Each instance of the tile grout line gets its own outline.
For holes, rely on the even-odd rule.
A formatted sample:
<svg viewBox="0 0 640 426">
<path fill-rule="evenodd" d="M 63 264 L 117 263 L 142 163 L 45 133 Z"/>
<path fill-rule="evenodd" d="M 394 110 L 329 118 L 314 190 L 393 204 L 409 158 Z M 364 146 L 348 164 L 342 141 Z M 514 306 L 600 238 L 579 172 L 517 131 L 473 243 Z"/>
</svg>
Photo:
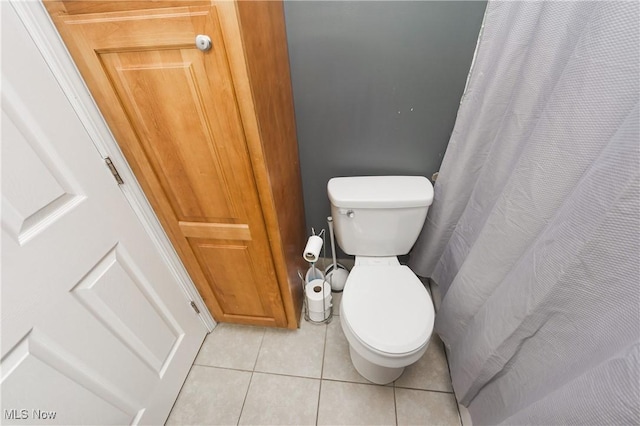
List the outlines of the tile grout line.
<svg viewBox="0 0 640 426">
<path fill-rule="evenodd" d="M 201 351 L 204 346 L 206 340 L 213 332 L 217 326 L 217 323 L 215 328 L 210 332 L 206 334 L 195 357 L 183 382 L 173 403 L 166 420 L 165 419 L 165 424 L 167 423 L 170 417 L 172 412 L 174 409 L 179 397 L 183 390 L 187 380 L 192 371 L 194 366 L 199 365 L 196 364 L 196 360 Z"/>
<path fill-rule="evenodd" d="M 453 388 L 453 383 L 452 385 L 452 390 L 451 394 L 453 394 L 459 421 L 461 426 L 463 426 L 462 416 L 459 407 L 459 403 L 455 394 L 455 390 Z M 449 373 L 449 381 L 452 383 L 451 369 L 448 358 L 448 354 L 444 342 L 442 342 L 442 348 L 447 365 L 447 369 Z M 429 288 L 431 295 L 433 295 L 432 286 L 433 282 L 431 278 L 429 278 Z M 434 309 L 435 307 L 435 300 L 434 302 Z"/>
<path fill-rule="evenodd" d="M 236 425 L 237 426 L 241 423 L 240 422 L 244 408 L 252 382 L 253 377 L 255 372 L 255 370 L 264 339 L 264 337 L 266 333 L 266 329 L 264 329 L 263 332 L 259 347 L 254 364 L 251 374 L 250 380 L 243 401 Z"/>
<path fill-rule="evenodd" d="M 255 371 L 259 357 L 263 344 L 265 335 L 266 335 L 266 328 L 263 328 L 263 332 L 260 343 L 259 348 L 257 352 L 252 371 Z"/>
<path fill-rule="evenodd" d="M 324 370 L 324 366 L 326 351 L 327 342 L 328 328 L 328 324 L 325 324 L 325 332 L 323 350 L 323 354 L 321 368 L 320 380 L 319 385 L 318 398 L 316 416 L 316 423 L 315 421 L 316 426 L 318 425 L 320 405 L 320 400 L 323 378 Z"/>
<path fill-rule="evenodd" d="M 391 387 L 401 389 L 412 390 L 424 392 L 430 392 L 443 394 L 450 395 L 455 395 L 451 392 L 431 389 L 415 388 L 402 386 L 391 385 L 393 386 L 387 385 L 380 385 L 375 383 L 369 382 L 357 382 L 353 381 L 336 379 L 328 378 L 323 378 L 322 380 L 341 383 L 351 384 L 364 385 L 378 387 L 378 386 L 383 387 Z M 275 373 L 268 373 L 271 374 L 277 374 Z"/>
<path fill-rule="evenodd" d="M 304 376 L 292 374 L 289 374 L 274 372 L 255 370 L 254 371 L 250 370 L 245 370 L 223 367 L 209 366 L 205 366 L 205 367 L 225 369 L 237 371 L 250 372 L 254 372 L 259 374 L 270 375 L 285 377 L 300 378 L 312 380 L 320 380 L 320 377 Z"/>
<path fill-rule="evenodd" d="M 402 386 L 393 386 L 396 388 L 411 390 L 439 393 L 444 394 L 453 395 L 455 396 L 453 392 L 445 391 L 430 389 L 419 388 Z"/>
<path fill-rule="evenodd" d="M 252 371 L 249 383 L 245 394 L 240 412 L 238 418 L 236 425 L 237 426 L 240 424 L 240 421 L 244 408 L 248 395 L 251 385 L 254 373 Z"/>
<path fill-rule="evenodd" d="M 253 370 L 251 369 L 247 369 L 231 367 L 227 367 L 215 365 L 199 364 L 193 364 L 200 367 L 229 370 L 233 371 L 244 372 L 253 372 Z"/>
<path fill-rule="evenodd" d="M 261 371 L 255 370 L 256 373 L 286 377 L 300 378 L 314 380 L 321 380 L 349 384 L 354 384 L 372 386 L 381 386 L 385 387 L 385 385 L 380 385 L 369 382 L 360 382 L 347 380 L 328 378 L 308 376 L 299 375 L 265 371 Z M 428 389 L 413 387 L 399 386 L 395 384 L 389 387 L 426 392 L 438 393 L 442 394 L 453 395 L 455 394 L 452 392 L 433 389 Z M 221 369 L 242 372 L 255 372 L 252 370 L 212 365 L 200 364 L 194 364 L 192 365 L 206 368 Z M 321 376 L 323 373 L 323 369 L 321 369 Z"/>
<path fill-rule="evenodd" d="M 166 424 L 171 416 L 171 412 L 172 413 L 181 394 L 183 390 L 187 380 L 193 369 L 193 367 L 197 364 L 193 363 L 189 369 L 189 370 L 186 377 L 181 386 L 172 405 L 166 420 L 165 419 L 165 424 Z M 197 352 L 199 353 L 201 349 Z M 204 345 L 204 340 L 203 343 Z M 202 344 L 201 347 L 202 349 Z"/>
<path fill-rule="evenodd" d="M 452 385 L 452 390 L 451 394 L 454 396 L 454 400 L 457 413 L 458 413 L 458 417 L 460 426 L 463 426 L 462 417 L 460 412 L 459 405 L 457 398 L 453 389 L 453 383 Z M 449 364 L 448 357 L 448 355 L 443 341 L 442 344 L 442 348 L 446 362 L 447 366 L 447 369 L 449 373 L 449 380 L 452 383 L 451 369 Z"/>
<path fill-rule="evenodd" d="M 398 426 L 398 418 L 397 401 L 396 392 L 395 381 L 394 383 L 393 389 L 394 399 L 394 404 L 395 418 L 395 422 L 396 426 Z"/>
<path fill-rule="evenodd" d="M 377 384 L 369 382 L 359 382 L 347 380 L 329 378 L 306 376 L 265 371 L 261 371 L 221 366 L 201 364 L 194 364 L 192 365 L 201 367 L 218 369 L 222 369 L 241 372 L 254 372 L 262 374 L 289 377 L 317 380 L 322 380 L 340 383 L 351 384 L 358 384 L 372 386 L 382 386 Z M 394 385 L 388 387 L 426 392 L 445 394 L 450 395 L 456 395 L 452 392 L 434 389 L 428 389 L 415 387 L 399 386 L 394 383 Z M 323 374 L 323 370 L 321 370 L 321 375 Z"/>
</svg>

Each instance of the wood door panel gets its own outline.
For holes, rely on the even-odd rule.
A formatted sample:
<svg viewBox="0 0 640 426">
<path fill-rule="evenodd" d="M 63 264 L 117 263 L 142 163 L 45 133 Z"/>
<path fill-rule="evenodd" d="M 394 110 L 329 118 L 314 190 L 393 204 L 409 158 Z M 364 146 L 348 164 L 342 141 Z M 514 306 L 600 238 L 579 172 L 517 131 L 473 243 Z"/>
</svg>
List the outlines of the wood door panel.
<svg viewBox="0 0 640 426">
<path fill-rule="evenodd" d="M 218 241 L 194 239 L 189 240 L 203 269 L 208 278 L 215 283 L 213 291 L 226 316 L 243 316 L 262 317 L 268 322 L 273 322 L 274 314 L 268 294 L 262 286 L 262 282 L 270 279 L 268 271 L 261 271 L 257 268 L 248 245 L 235 241 Z M 220 280 L 216 277 L 225 277 L 225 280 Z"/>
<path fill-rule="evenodd" d="M 193 61 L 187 57 L 194 53 L 177 50 L 111 53 L 100 55 L 106 70 L 112 78 L 114 88 L 127 112 L 128 118 L 147 154 L 149 160 L 160 180 L 179 221 L 198 221 L 232 219 L 238 216 L 229 193 L 229 184 L 223 172 L 214 134 L 219 126 L 211 126 L 208 113 L 194 70 Z M 158 109 L 157 105 L 167 105 Z"/>
<path fill-rule="evenodd" d="M 216 8 L 196 6 L 138 11 L 67 15 L 59 2 L 45 2 L 68 47 L 100 108 L 181 258 L 216 320 L 287 327 L 287 322 L 244 132 Z M 207 34 L 212 40 L 212 49 L 203 53 L 195 48 L 196 34 Z"/>
<path fill-rule="evenodd" d="M 81 43 L 88 42 L 92 51 L 104 53 L 112 50 L 116 51 L 131 50 L 153 50 L 160 46 L 169 46 L 194 47 L 195 34 L 208 33 L 212 30 L 216 31 L 217 23 L 217 14 L 214 8 L 206 7 L 177 7 L 169 9 L 156 9 L 139 11 L 68 15 L 62 13 L 58 14 L 71 31 L 82 32 L 87 40 L 74 40 Z M 51 10 L 57 2 L 52 1 L 44 3 Z"/>
<path fill-rule="evenodd" d="M 118 11 L 133 10 L 137 11 L 146 9 L 165 8 L 176 7 L 190 5 L 207 5 L 210 0 L 174 0 L 170 1 L 162 0 L 149 0 L 139 1 L 121 0 L 107 1 L 109 2 L 90 0 L 86 1 L 76 0 L 69 0 L 60 2 L 64 8 L 65 12 L 71 15 L 78 14 L 100 13 Z"/>
<path fill-rule="evenodd" d="M 252 239 L 250 230 L 248 225 L 244 224 L 221 224 L 184 222 L 179 222 L 180 229 L 185 237 L 190 237 L 210 239 L 217 239 L 240 240 L 249 241 Z"/>
</svg>

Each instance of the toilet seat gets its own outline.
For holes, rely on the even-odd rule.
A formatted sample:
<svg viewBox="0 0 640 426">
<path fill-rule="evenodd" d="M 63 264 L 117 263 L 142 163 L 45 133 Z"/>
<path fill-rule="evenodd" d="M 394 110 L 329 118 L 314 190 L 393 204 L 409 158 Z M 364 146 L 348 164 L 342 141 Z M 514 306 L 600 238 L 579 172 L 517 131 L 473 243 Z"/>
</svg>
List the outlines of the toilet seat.
<svg viewBox="0 0 640 426">
<path fill-rule="evenodd" d="M 384 355 L 397 356 L 408 354 L 422 349 L 428 342 L 432 332 L 435 314 L 431 298 L 421 281 L 406 265 L 356 265 L 352 270 L 345 286 L 341 304 L 342 319 L 360 342 L 372 350 Z"/>
</svg>

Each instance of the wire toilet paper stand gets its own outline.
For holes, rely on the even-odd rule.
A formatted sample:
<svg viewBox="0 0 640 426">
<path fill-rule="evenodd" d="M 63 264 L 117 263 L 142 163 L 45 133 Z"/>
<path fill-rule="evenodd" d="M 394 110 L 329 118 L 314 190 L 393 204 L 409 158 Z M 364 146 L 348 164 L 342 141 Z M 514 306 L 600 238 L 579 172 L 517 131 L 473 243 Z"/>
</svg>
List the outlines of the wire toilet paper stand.
<svg viewBox="0 0 640 426">
<path fill-rule="evenodd" d="M 306 281 L 301 272 L 298 270 L 298 275 L 300 279 L 303 293 L 303 312 L 305 320 L 313 324 L 326 324 L 330 323 L 333 317 L 333 308 L 332 297 L 327 298 L 325 297 L 322 298 L 323 304 L 322 319 L 318 320 L 313 319 L 310 314 L 309 303 L 309 299 L 307 295 L 307 286 L 311 283 Z M 314 281 L 322 281 L 322 290 L 318 290 L 318 292 L 322 291 L 323 295 L 325 286 L 328 285 L 331 289 L 330 282 L 323 277 L 322 279 L 317 279 Z M 314 284 L 314 288 L 320 286 Z M 330 289 L 328 294 L 331 295 Z"/>
<path fill-rule="evenodd" d="M 303 296 L 303 307 L 304 319 L 308 322 L 314 324 L 328 324 L 333 319 L 333 308 L 331 290 L 331 282 L 326 279 L 324 275 L 316 266 L 316 261 L 310 262 L 305 252 L 304 258 L 309 262 L 310 268 L 304 276 L 298 269 L 298 275 L 301 281 Z M 310 299 L 309 294 L 315 295 L 319 293 L 322 298 L 322 310 L 319 312 L 310 308 Z M 326 251 L 324 243 L 324 228 L 316 237 L 322 237 L 323 242 L 322 246 L 323 252 L 323 258 L 326 258 Z M 312 237 L 315 237 L 315 231 L 312 227 Z M 328 296 L 324 296 L 327 290 L 328 285 Z"/>
</svg>

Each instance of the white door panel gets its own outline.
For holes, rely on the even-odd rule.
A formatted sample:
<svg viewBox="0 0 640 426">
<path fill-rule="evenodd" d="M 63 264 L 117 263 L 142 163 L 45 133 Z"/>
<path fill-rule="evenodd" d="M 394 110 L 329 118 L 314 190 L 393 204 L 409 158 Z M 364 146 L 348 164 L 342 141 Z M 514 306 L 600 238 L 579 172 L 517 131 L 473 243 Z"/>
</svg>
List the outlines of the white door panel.
<svg viewBox="0 0 640 426">
<path fill-rule="evenodd" d="M 2 423 L 91 424 L 163 423 L 204 337 L 206 329 L 131 209 L 60 88 L 10 5 L 2 1 L 2 226 L 1 351 Z"/>
</svg>

